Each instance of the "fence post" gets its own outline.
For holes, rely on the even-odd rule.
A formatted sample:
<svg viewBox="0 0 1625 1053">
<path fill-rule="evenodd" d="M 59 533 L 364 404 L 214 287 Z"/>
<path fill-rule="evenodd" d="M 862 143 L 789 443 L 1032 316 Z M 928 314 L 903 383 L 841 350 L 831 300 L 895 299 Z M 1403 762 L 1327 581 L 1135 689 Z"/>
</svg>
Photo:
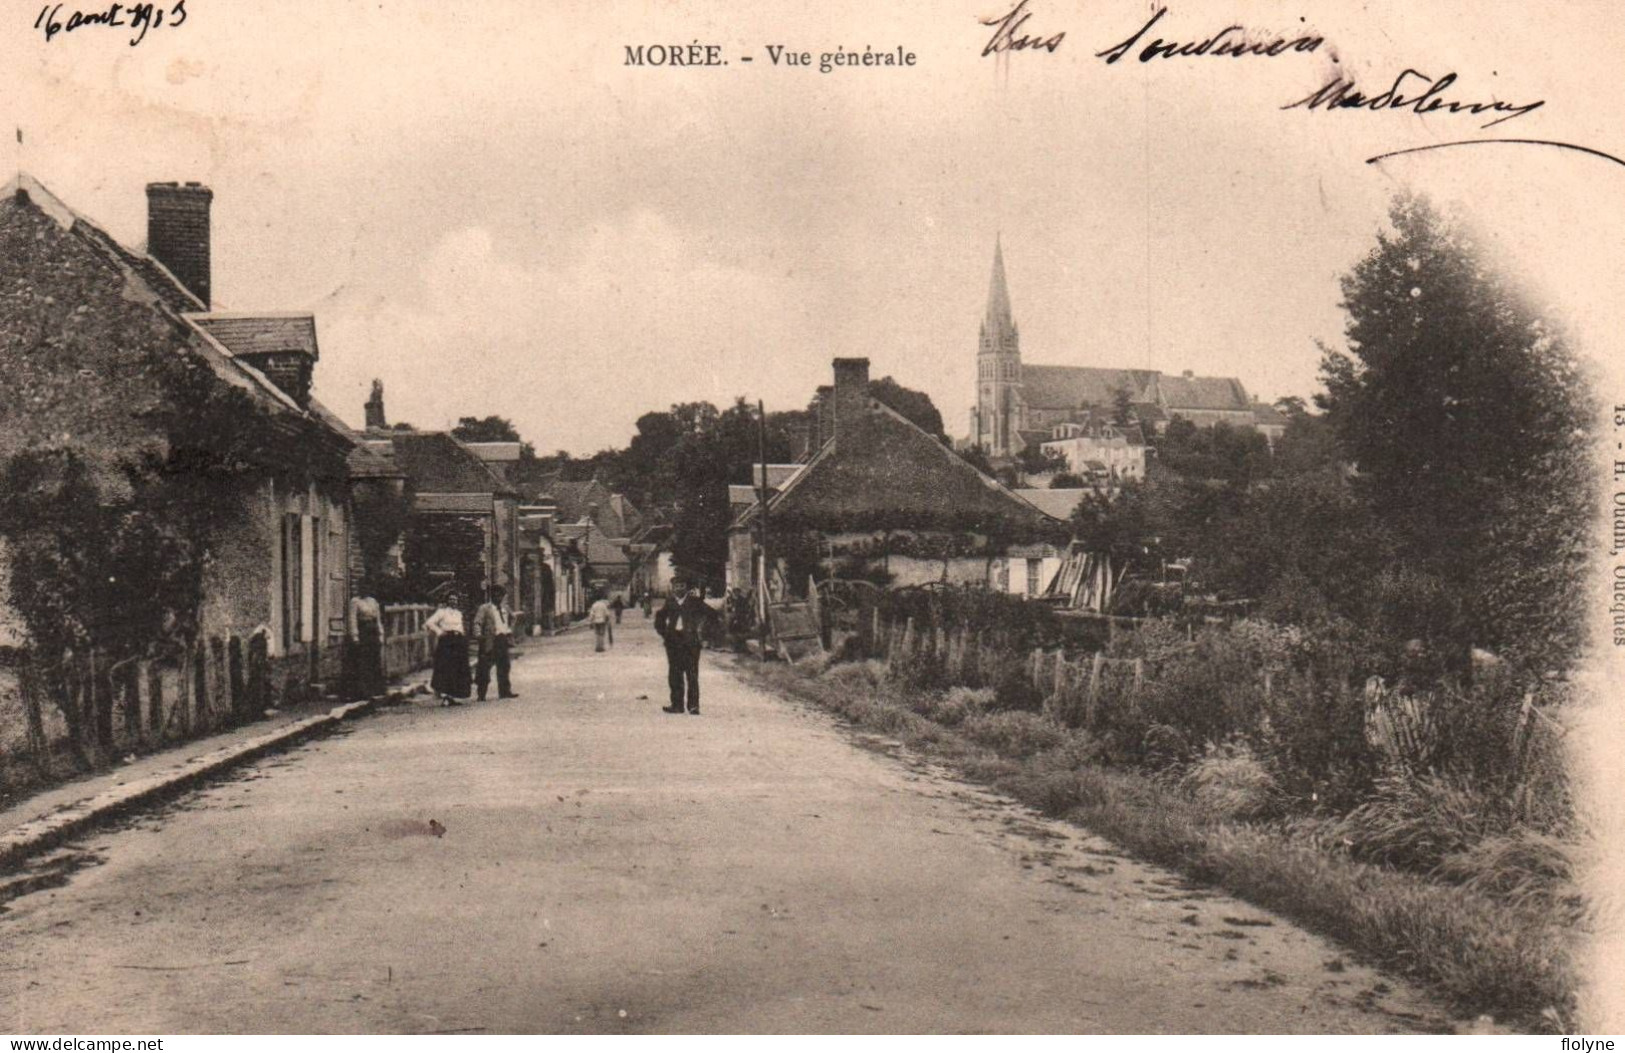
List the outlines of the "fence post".
<svg viewBox="0 0 1625 1053">
<path fill-rule="evenodd" d="M 1052 697 L 1059 698 L 1064 694 L 1066 672 L 1066 664 L 1063 652 L 1057 651 L 1055 657 L 1054 672 L 1052 690 Z"/>
<path fill-rule="evenodd" d="M 164 711 L 164 694 L 161 662 L 149 658 L 145 663 L 145 674 L 147 682 L 148 705 L 147 726 L 148 735 L 155 742 L 162 738 Z"/>
<path fill-rule="evenodd" d="M 114 693 L 112 664 L 108 661 L 105 653 L 98 655 L 93 648 L 91 655 L 93 672 L 88 699 L 93 706 L 95 743 L 99 757 L 110 760 L 116 753 L 113 725 Z"/>
<path fill-rule="evenodd" d="M 188 646 L 182 648 L 178 671 L 177 697 L 171 710 L 170 719 L 165 723 L 178 725 L 179 736 L 183 739 L 190 735 L 192 698 L 196 688 L 196 681 L 193 667 L 195 662 L 195 649 Z"/>
<path fill-rule="evenodd" d="M 1104 663 L 1103 653 L 1097 651 L 1093 658 L 1086 697 L 1086 705 L 1085 726 L 1092 729 L 1095 723 L 1096 709 L 1101 675 Z"/>
<path fill-rule="evenodd" d="M 122 683 L 125 707 L 124 712 L 125 733 L 130 747 L 138 745 L 141 740 L 141 724 L 140 701 L 142 677 L 140 660 L 128 659 L 122 679 Z"/>
<path fill-rule="evenodd" d="M 45 733 L 40 698 L 42 678 L 32 658 L 25 658 L 18 668 L 20 692 L 26 719 L 27 741 L 31 761 L 37 773 L 42 776 L 49 776 L 51 770 L 49 744 Z"/>
</svg>

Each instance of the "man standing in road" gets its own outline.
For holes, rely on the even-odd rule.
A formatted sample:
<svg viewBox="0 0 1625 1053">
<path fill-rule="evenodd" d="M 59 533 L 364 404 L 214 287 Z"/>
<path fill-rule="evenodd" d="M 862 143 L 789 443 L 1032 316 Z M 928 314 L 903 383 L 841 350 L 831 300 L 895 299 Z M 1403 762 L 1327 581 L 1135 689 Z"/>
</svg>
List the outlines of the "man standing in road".
<svg viewBox="0 0 1625 1053">
<path fill-rule="evenodd" d="M 595 633 L 595 652 L 604 652 L 607 637 L 609 645 L 613 646 L 613 628 L 611 620 L 611 610 L 608 602 L 600 593 L 592 604 L 589 613 L 589 621 Z"/>
<path fill-rule="evenodd" d="M 655 617 L 655 629 L 664 642 L 668 661 L 668 682 L 670 693 L 670 705 L 663 710 L 669 713 L 684 713 L 685 695 L 687 712 L 694 715 L 699 714 L 699 696 L 698 673 L 704 630 L 712 612 L 699 596 L 698 590 L 691 588 L 685 591 L 681 585 L 675 583 L 672 592 Z"/>
<path fill-rule="evenodd" d="M 488 592 L 488 600 L 477 610 L 474 621 L 474 634 L 478 644 L 478 656 L 475 676 L 478 700 L 485 701 L 488 690 L 492 665 L 496 668 L 499 698 L 508 699 L 518 697 L 511 689 L 510 676 L 512 631 L 511 626 L 511 612 L 504 601 L 505 589 L 500 585 L 493 585 Z"/>
</svg>

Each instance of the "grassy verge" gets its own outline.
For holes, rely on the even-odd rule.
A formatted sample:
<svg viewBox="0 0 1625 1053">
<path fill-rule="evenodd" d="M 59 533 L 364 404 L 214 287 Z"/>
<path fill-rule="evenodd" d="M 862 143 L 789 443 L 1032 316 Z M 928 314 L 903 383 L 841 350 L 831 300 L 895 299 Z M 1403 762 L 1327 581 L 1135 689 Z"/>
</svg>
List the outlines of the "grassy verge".
<svg viewBox="0 0 1625 1053">
<path fill-rule="evenodd" d="M 1419 875 L 1357 862 L 1288 828 L 1220 818 L 1200 801 L 1147 775 L 1089 763 L 1085 745 L 1069 730 L 1030 714 L 995 714 L 992 719 L 957 720 L 951 709 L 944 718 L 940 697 L 931 701 L 869 675 L 818 676 L 814 670 L 742 662 L 742 669 L 779 692 L 817 704 L 863 726 L 891 735 L 1049 815 L 1080 823 L 1138 857 L 1174 868 L 1335 939 L 1370 961 L 1428 986 L 1465 1016 L 1490 1015 L 1501 1023 L 1532 1031 L 1555 1032 L 1572 1019 L 1578 983 L 1568 953 L 1580 935 L 1547 912 L 1498 901 L 1469 889 L 1437 883 Z"/>
</svg>

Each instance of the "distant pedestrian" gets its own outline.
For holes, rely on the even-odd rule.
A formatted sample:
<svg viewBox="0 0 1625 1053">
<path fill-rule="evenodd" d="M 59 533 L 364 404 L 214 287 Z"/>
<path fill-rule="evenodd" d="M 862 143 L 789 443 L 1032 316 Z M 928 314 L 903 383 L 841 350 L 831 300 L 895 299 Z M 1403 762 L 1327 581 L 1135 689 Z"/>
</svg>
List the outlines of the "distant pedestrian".
<svg viewBox="0 0 1625 1053">
<path fill-rule="evenodd" d="M 353 598 L 349 607 L 347 620 L 349 688 L 349 697 L 353 700 L 367 699 L 384 693 L 387 685 L 383 663 L 382 646 L 382 611 L 377 599 L 364 594 Z"/>
<path fill-rule="evenodd" d="M 475 679 L 478 699 L 484 701 L 487 695 L 492 667 L 496 669 L 499 698 L 507 699 L 519 697 L 512 691 L 510 680 L 512 634 L 512 613 L 505 601 L 505 588 L 499 584 L 490 588 L 487 601 L 475 613 L 474 632 L 478 648 L 478 656 Z"/>
<path fill-rule="evenodd" d="M 443 596 L 437 609 L 424 625 L 431 637 L 434 659 L 431 687 L 443 705 L 461 705 L 468 697 L 470 690 L 469 650 L 460 596 L 455 590 L 448 590 Z"/>
<path fill-rule="evenodd" d="M 622 614 L 626 605 L 622 596 L 618 592 L 611 603 L 611 608 L 614 614 L 614 620 L 615 624 L 620 624 L 622 619 Z"/>
<path fill-rule="evenodd" d="M 595 652 L 605 652 L 606 638 L 609 646 L 613 646 L 613 624 L 611 618 L 611 609 L 607 600 L 600 595 L 591 606 L 589 613 L 589 621 L 595 631 Z"/>
<path fill-rule="evenodd" d="M 644 592 L 641 599 L 641 605 L 644 617 L 647 619 L 651 617 L 652 611 L 652 594 L 649 592 Z"/>
<path fill-rule="evenodd" d="M 700 696 L 698 680 L 699 664 L 705 629 L 714 614 L 700 597 L 698 589 L 683 590 L 680 585 L 674 585 L 673 591 L 656 615 L 654 627 L 664 642 L 668 661 L 668 680 L 670 703 L 663 711 L 670 713 L 681 713 L 685 711 L 698 716 Z"/>
</svg>

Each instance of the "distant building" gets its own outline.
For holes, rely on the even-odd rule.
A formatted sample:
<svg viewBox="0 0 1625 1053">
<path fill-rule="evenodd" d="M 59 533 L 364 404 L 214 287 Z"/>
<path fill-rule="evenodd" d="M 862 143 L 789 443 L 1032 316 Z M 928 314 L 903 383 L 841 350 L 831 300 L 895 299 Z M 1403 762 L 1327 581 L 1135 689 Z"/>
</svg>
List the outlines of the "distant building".
<svg viewBox="0 0 1625 1053">
<path fill-rule="evenodd" d="M 1146 443 L 1139 423 L 1124 425 L 1088 421 L 1053 425 L 1048 438 L 1038 444 L 1044 452 L 1057 454 L 1065 458 L 1068 472 L 1082 478 L 1091 485 L 1106 485 L 1129 480 L 1143 480 L 1146 472 Z"/>
<path fill-rule="evenodd" d="M 1082 366 L 1033 365 L 1022 362 L 1020 336 L 1011 305 L 1001 247 L 996 243 L 989 297 L 979 334 L 977 392 L 967 443 L 982 448 L 994 459 L 1013 457 L 1027 447 L 1049 441 L 1054 425 L 1116 419 L 1119 407 L 1127 407 L 1135 421 L 1159 434 L 1173 417 L 1181 417 L 1203 427 L 1223 422 L 1241 428 L 1259 428 L 1263 423 L 1255 403 L 1236 378 L 1195 376 L 1190 370 L 1177 376 L 1153 370 Z"/>
<path fill-rule="evenodd" d="M 836 573 L 883 573 L 892 584 L 957 583 L 1036 596 L 1058 563 L 1067 525 L 988 477 L 924 430 L 869 395 L 869 361 L 862 358 L 841 358 L 834 361 L 835 385 L 815 401 L 813 453 L 804 465 L 786 466 L 767 503 L 769 569 L 763 567 L 757 530 L 761 504 L 748 504 L 731 528 L 727 586 L 750 590 L 766 575 L 774 594 L 801 593 L 814 566 Z"/>
<path fill-rule="evenodd" d="M 369 454 L 401 475 L 411 499 L 411 517 L 401 545 L 406 582 L 425 599 L 429 591 L 452 582 L 462 592 L 465 605 L 477 604 L 490 586 L 501 585 L 513 594 L 510 602 L 519 603 L 520 555 L 519 492 L 473 448 L 448 432 L 388 426 L 384 414 L 381 385 L 375 384 L 366 411 L 369 426 L 363 442 Z M 526 615 L 539 613 L 520 609 Z"/>
</svg>

